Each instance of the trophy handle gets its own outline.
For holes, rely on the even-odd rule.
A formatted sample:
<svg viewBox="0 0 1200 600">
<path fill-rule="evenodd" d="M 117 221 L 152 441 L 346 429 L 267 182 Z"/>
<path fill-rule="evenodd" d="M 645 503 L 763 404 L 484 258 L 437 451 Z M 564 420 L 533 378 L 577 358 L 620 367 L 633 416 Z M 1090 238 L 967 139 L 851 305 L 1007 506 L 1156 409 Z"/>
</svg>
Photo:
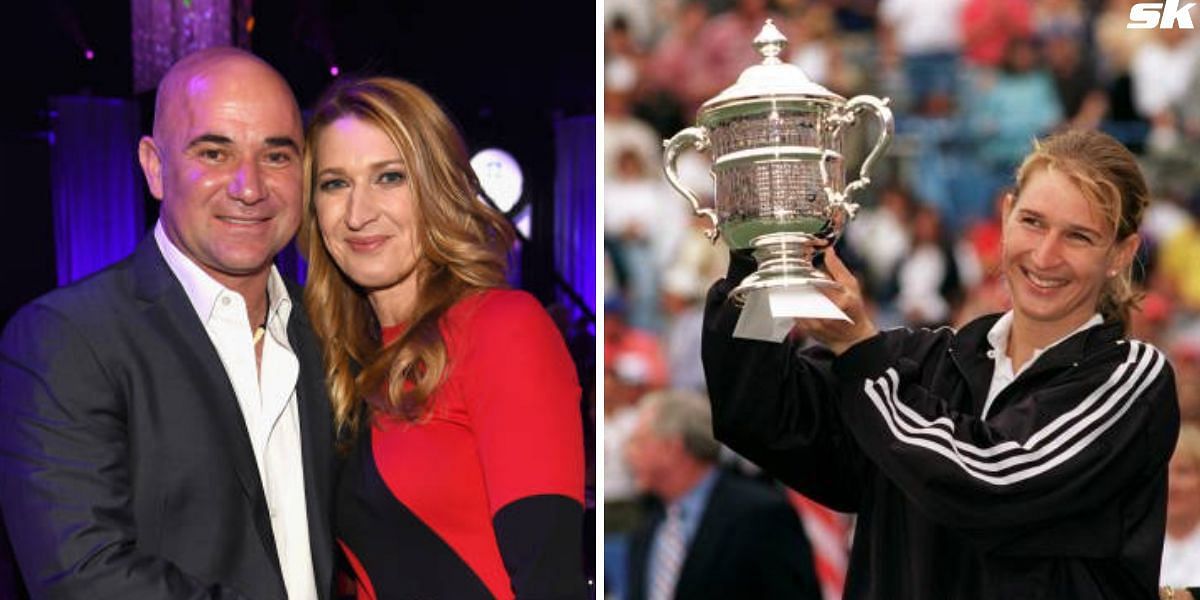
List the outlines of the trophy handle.
<svg viewBox="0 0 1200 600">
<path fill-rule="evenodd" d="M 852 123 L 857 119 L 857 113 L 867 109 L 874 113 L 880 125 L 880 133 L 874 146 L 861 165 L 858 179 L 848 184 L 838 198 L 851 217 L 857 209 L 858 205 L 847 201 L 850 196 L 871 183 L 869 172 L 877 160 L 889 146 L 894 133 L 894 121 L 892 112 L 888 106 L 889 100 L 867 95 L 860 95 L 852 98 L 832 116 L 833 128 L 832 135 L 836 136 L 844 125 Z M 824 175 L 824 161 L 822 161 L 822 171 Z"/>
<path fill-rule="evenodd" d="M 845 192 L 847 196 L 870 184 L 869 171 L 877 160 L 889 146 L 894 133 L 894 120 L 892 112 L 888 106 L 889 100 L 867 95 L 860 95 L 849 100 L 845 107 L 846 112 L 853 114 L 865 109 L 870 110 L 874 113 L 880 125 L 880 133 L 874 146 L 861 165 L 858 179 L 846 186 Z"/>
<path fill-rule="evenodd" d="M 701 127 L 689 127 L 680 131 L 668 140 L 664 141 L 664 172 L 669 184 L 689 201 L 696 215 L 709 218 L 712 223 L 713 227 L 705 231 L 706 237 L 711 241 L 715 241 L 719 235 L 718 218 L 715 210 L 701 206 L 699 196 L 690 189 L 683 185 L 678 176 L 676 163 L 681 152 L 689 148 L 693 148 L 698 151 L 706 150 L 710 144 L 706 130 Z"/>
</svg>

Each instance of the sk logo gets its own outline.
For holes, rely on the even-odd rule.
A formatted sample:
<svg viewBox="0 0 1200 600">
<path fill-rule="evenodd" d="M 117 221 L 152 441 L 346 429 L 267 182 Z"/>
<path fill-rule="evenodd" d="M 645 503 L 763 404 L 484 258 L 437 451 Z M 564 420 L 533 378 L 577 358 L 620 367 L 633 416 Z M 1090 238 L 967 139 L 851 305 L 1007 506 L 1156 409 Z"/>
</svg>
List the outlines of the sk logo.
<svg viewBox="0 0 1200 600">
<path fill-rule="evenodd" d="M 1126 25 L 1128 29 L 1173 29 L 1178 23 L 1178 27 L 1185 29 L 1194 29 L 1189 10 L 1196 5 L 1194 1 L 1179 7 L 1179 0 L 1168 0 L 1164 2 L 1147 2 L 1134 4 L 1130 11 L 1130 23 Z"/>
</svg>

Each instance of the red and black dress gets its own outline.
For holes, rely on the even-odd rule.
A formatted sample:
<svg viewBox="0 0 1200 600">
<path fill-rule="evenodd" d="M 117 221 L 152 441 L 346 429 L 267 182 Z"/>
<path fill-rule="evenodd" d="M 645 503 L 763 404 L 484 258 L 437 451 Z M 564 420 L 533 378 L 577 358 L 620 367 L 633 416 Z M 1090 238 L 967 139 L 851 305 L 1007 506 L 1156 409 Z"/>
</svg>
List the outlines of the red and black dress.
<svg viewBox="0 0 1200 600">
<path fill-rule="evenodd" d="M 338 540 L 355 575 L 358 599 L 582 598 L 585 593 L 581 565 L 583 474 L 582 424 L 579 409 L 580 390 L 570 357 L 557 329 L 535 298 L 521 291 L 492 290 L 463 299 L 448 310 L 441 325 L 448 352 L 447 375 L 432 397 L 432 415 L 416 424 L 380 415 L 362 432 L 339 474 L 335 520 Z M 385 344 L 399 336 L 400 327 L 384 330 Z"/>
</svg>

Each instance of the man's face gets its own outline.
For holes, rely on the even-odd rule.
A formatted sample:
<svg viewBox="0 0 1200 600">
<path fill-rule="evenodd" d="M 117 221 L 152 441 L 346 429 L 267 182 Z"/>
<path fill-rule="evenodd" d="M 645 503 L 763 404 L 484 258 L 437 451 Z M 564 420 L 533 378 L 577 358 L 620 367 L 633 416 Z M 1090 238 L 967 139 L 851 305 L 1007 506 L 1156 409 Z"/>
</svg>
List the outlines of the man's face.
<svg viewBox="0 0 1200 600">
<path fill-rule="evenodd" d="M 293 237 L 301 219 L 301 123 L 293 96 L 282 80 L 265 66 L 248 60 L 235 58 L 220 60 L 187 78 L 160 108 L 154 140 L 145 137 L 138 151 L 153 195 L 162 201 L 162 220 L 168 235 L 178 248 L 216 280 L 227 286 L 238 278 L 263 274 L 275 256 Z"/>
<path fill-rule="evenodd" d="M 683 444 L 678 438 L 664 438 L 654 431 L 653 422 L 655 417 L 653 409 L 641 408 L 636 425 L 629 437 L 626 448 L 626 457 L 637 488 L 661 496 L 660 486 L 671 470 L 678 466 Z"/>
</svg>

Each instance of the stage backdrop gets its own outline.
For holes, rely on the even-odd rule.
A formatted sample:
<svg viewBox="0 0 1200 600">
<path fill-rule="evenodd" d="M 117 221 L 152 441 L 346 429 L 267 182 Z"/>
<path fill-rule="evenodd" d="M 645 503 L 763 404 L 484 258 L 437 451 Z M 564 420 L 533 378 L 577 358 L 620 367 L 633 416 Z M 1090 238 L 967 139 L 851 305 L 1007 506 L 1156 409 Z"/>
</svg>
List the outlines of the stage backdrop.
<svg viewBox="0 0 1200 600">
<path fill-rule="evenodd" d="M 50 142 L 53 213 L 58 285 L 65 285 L 109 265 L 132 252 L 145 230 L 141 173 L 136 161 L 136 149 L 139 136 L 138 108 L 135 100 L 79 96 L 59 96 L 50 100 L 52 122 Z"/>
<path fill-rule="evenodd" d="M 588 315 L 594 318 L 596 307 L 596 125 L 594 116 L 559 118 L 555 124 L 556 140 L 555 209 L 555 266 L 565 281 L 585 303 Z M 562 299 L 563 306 L 575 306 L 570 300 Z"/>
</svg>

